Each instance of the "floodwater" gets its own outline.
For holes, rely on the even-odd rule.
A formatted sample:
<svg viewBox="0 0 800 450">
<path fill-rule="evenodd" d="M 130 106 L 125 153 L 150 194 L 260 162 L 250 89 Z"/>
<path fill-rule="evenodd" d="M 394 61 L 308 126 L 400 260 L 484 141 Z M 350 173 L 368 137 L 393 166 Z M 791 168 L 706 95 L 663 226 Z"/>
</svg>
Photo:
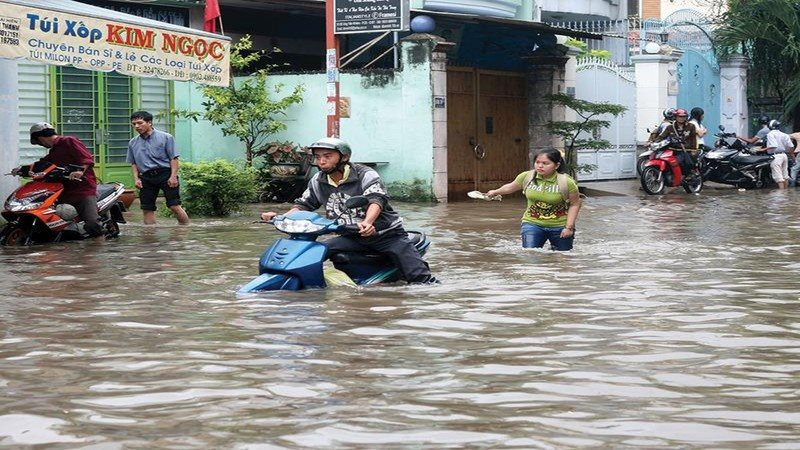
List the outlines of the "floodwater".
<svg viewBox="0 0 800 450">
<path fill-rule="evenodd" d="M 427 258 L 442 284 L 438 286 L 388 286 L 237 297 L 234 291 L 255 275 L 258 256 L 279 234 L 269 226 L 250 223 L 256 214 L 221 220 L 199 220 L 182 229 L 165 219 L 156 227 L 142 227 L 135 211 L 120 240 L 97 245 L 85 242 L 0 249 L 0 446 L 46 446 L 50 448 L 227 448 L 260 449 L 324 447 L 355 448 L 744 448 L 787 449 L 800 447 L 800 192 L 707 190 L 697 197 L 678 192 L 658 198 L 641 195 L 588 197 L 579 219 L 575 251 L 568 253 L 520 249 L 518 231 L 521 201 L 469 202 L 436 206 L 397 204 L 410 229 L 424 229 L 434 242 Z"/>
</svg>

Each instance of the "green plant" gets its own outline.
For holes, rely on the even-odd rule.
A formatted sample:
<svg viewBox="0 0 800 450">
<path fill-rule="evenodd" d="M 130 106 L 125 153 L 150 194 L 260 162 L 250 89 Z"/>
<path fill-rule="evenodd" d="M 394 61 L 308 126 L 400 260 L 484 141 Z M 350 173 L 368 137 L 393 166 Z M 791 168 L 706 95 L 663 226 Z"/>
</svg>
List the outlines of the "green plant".
<svg viewBox="0 0 800 450">
<path fill-rule="evenodd" d="M 565 43 L 567 45 L 578 48 L 580 50 L 579 57 L 591 57 L 605 59 L 610 59 L 611 55 L 610 51 L 606 50 L 588 50 L 588 43 L 572 38 L 568 38 Z"/>
<path fill-rule="evenodd" d="M 254 201 L 257 195 L 256 174 L 255 170 L 251 167 L 240 168 L 227 161 L 219 159 L 210 162 L 192 163 L 185 163 L 181 164 L 183 206 L 190 215 L 224 217 L 241 210 L 244 204 Z"/>
<path fill-rule="evenodd" d="M 309 147 L 302 147 L 289 141 L 279 142 L 275 141 L 253 152 L 255 157 L 262 156 L 265 158 L 264 163 L 266 165 L 288 163 L 302 163 L 308 161 L 311 155 Z"/>
<path fill-rule="evenodd" d="M 424 203 L 425 202 L 436 202 L 431 186 L 423 180 L 415 178 L 412 182 L 392 182 L 387 185 L 387 190 L 391 199 L 400 201 Z"/>
<path fill-rule="evenodd" d="M 601 129 L 610 126 L 610 121 L 596 118 L 602 115 L 609 114 L 616 117 L 628 109 L 624 106 L 610 103 L 595 103 L 575 98 L 563 93 L 549 95 L 545 97 L 554 104 L 566 107 L 575 111 L 580 120 L 574 121 L 549 121 L 546 126 L 551 133 L 562 138 L 565 150 L 564 155 L 568 171 L 571 176 L 576 177 L 578 172 L 590 172 L 596 169 L 593 165 L 577 165 L 577 151 L 581 149 L 594 149 L 598 150 L 607 148 L 611 146 L 610 142 L 599 138 Z"/>
<path fill-rule="evenodd" d="M 196 121 L 201 117 L 220 127 L 223 134 L 237 137 L 245 146 L 245 158 L 247 166 L 251 166 L 256 149 L 262 148 L 269 136 L 286 129 L 286 125 L 279 120 L 279 116 L 285 116 L 286 109 L 292 105 L 302 102 L 303 85 L 295 86 L 291 94 L 275 100 L 271 99 L 271 91 L 267 86 L 267 77 L 270 66 L 255 71 L 248 77 L 237 80 L 232 79 L 228 87 L 208 86 L 199 87 L 206 99 L 203 103 L 204 113 L 182 110 L 173 110 L 172 113 L 178 116 L 190 118 Z M 231 69 L 241 72 L 257 62 L 265 55 L 264 51 L 251 52 L 252 42 L 249 35 L 245 35 L 231 48 Z M 283 88 L 283 84 L 277 84 L 272 90 L 276 94 L 280 94 Z M 276 47 L 272 52 L 280 52 Z"/>
</svg>

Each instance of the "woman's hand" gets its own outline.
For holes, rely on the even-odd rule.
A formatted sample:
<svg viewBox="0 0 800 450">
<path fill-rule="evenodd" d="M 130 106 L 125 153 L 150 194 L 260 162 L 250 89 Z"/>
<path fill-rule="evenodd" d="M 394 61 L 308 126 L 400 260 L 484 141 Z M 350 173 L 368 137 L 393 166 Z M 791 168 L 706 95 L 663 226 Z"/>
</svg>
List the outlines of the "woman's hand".
<svg viewBox="0 0 800 450">
<path fill-rule="evenodd" d="M 562 231 L 560 235 L 561 238 L 568 238 L 573 236 L 574 234 L 574 227 L 565 227 Z"/>
<path fill-rule="evenodd" d="M 277 214 L 277 213 L 270 211 L 271 212 L 267 212 L 261 213 L 261 220 L 267 222 L 271 221 Z"/>
</svg>

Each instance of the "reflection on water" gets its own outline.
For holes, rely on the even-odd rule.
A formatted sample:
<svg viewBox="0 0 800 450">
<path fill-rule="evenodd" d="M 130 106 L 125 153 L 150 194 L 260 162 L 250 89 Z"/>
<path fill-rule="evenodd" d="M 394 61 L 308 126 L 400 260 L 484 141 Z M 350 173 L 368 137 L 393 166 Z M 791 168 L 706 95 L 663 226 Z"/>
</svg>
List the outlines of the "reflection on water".
<svg viewBox="0 0 800 450">
<path fill-rule="evenodd" d="M 522 448 L 651 447 L 800 448 L 798 375 L 800 371 L 799 247 L 800 193 L 709 191 L 700 196 L 675 195 L 589 198 L 580 216 L 575 252 L 565 253 L 520 249 L 517 223 L 523 207 L 519 200 L 427 206 L 400 205 L 409 226 L 427 231 L 434 242 L 427 259 L 444 283 L 440 286 L 391 286 L 236 297 L 233 292 L 255 275 L 259 253 L 279 234 L 246 218 L 198 221 L 189 227 L 127 225 L 121 240 L 97 245 L 82 242 L 0 250 L 0 445 L 241 447 L 252 448 L 401 445 L 411 447 L 517 447 Z"/>
</svg>

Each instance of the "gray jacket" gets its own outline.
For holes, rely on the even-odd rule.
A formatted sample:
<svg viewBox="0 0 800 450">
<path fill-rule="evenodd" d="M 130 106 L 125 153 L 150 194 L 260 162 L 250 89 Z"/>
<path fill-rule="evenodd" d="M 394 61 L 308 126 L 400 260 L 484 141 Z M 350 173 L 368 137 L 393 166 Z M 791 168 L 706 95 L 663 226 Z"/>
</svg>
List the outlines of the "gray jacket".
<svg viewBox="0 0 800 450">
<path fill-rule="evenodd" d="M 326 216 L 330 219 L 338 219 L 339 224 L 354 224 L 363 220 L 366 215 L 366 208 L 360 208 L 349 210 L 344 206 L 347 199 L 354 196 L 363 195 L 369 198 L 370 204 L 374 203 L 380 205 L 382 210 L 374 224 L 376 231 L 380 233 L 390 229 L 401 228 L 403 219 L 393 210 L 388 201 L 389 199 L 384 184 L 376 171 L 364 165 L 347 163 L 351 166 L 348 179 L 340 183 L 338 187 L 330 184 L 325 173 L 320 171 L 312 177 L 301 197 L 295 200 L 294 204 L 302 210 L 313 211 L 324 205 L 326 212 Z"/>
</svg>

